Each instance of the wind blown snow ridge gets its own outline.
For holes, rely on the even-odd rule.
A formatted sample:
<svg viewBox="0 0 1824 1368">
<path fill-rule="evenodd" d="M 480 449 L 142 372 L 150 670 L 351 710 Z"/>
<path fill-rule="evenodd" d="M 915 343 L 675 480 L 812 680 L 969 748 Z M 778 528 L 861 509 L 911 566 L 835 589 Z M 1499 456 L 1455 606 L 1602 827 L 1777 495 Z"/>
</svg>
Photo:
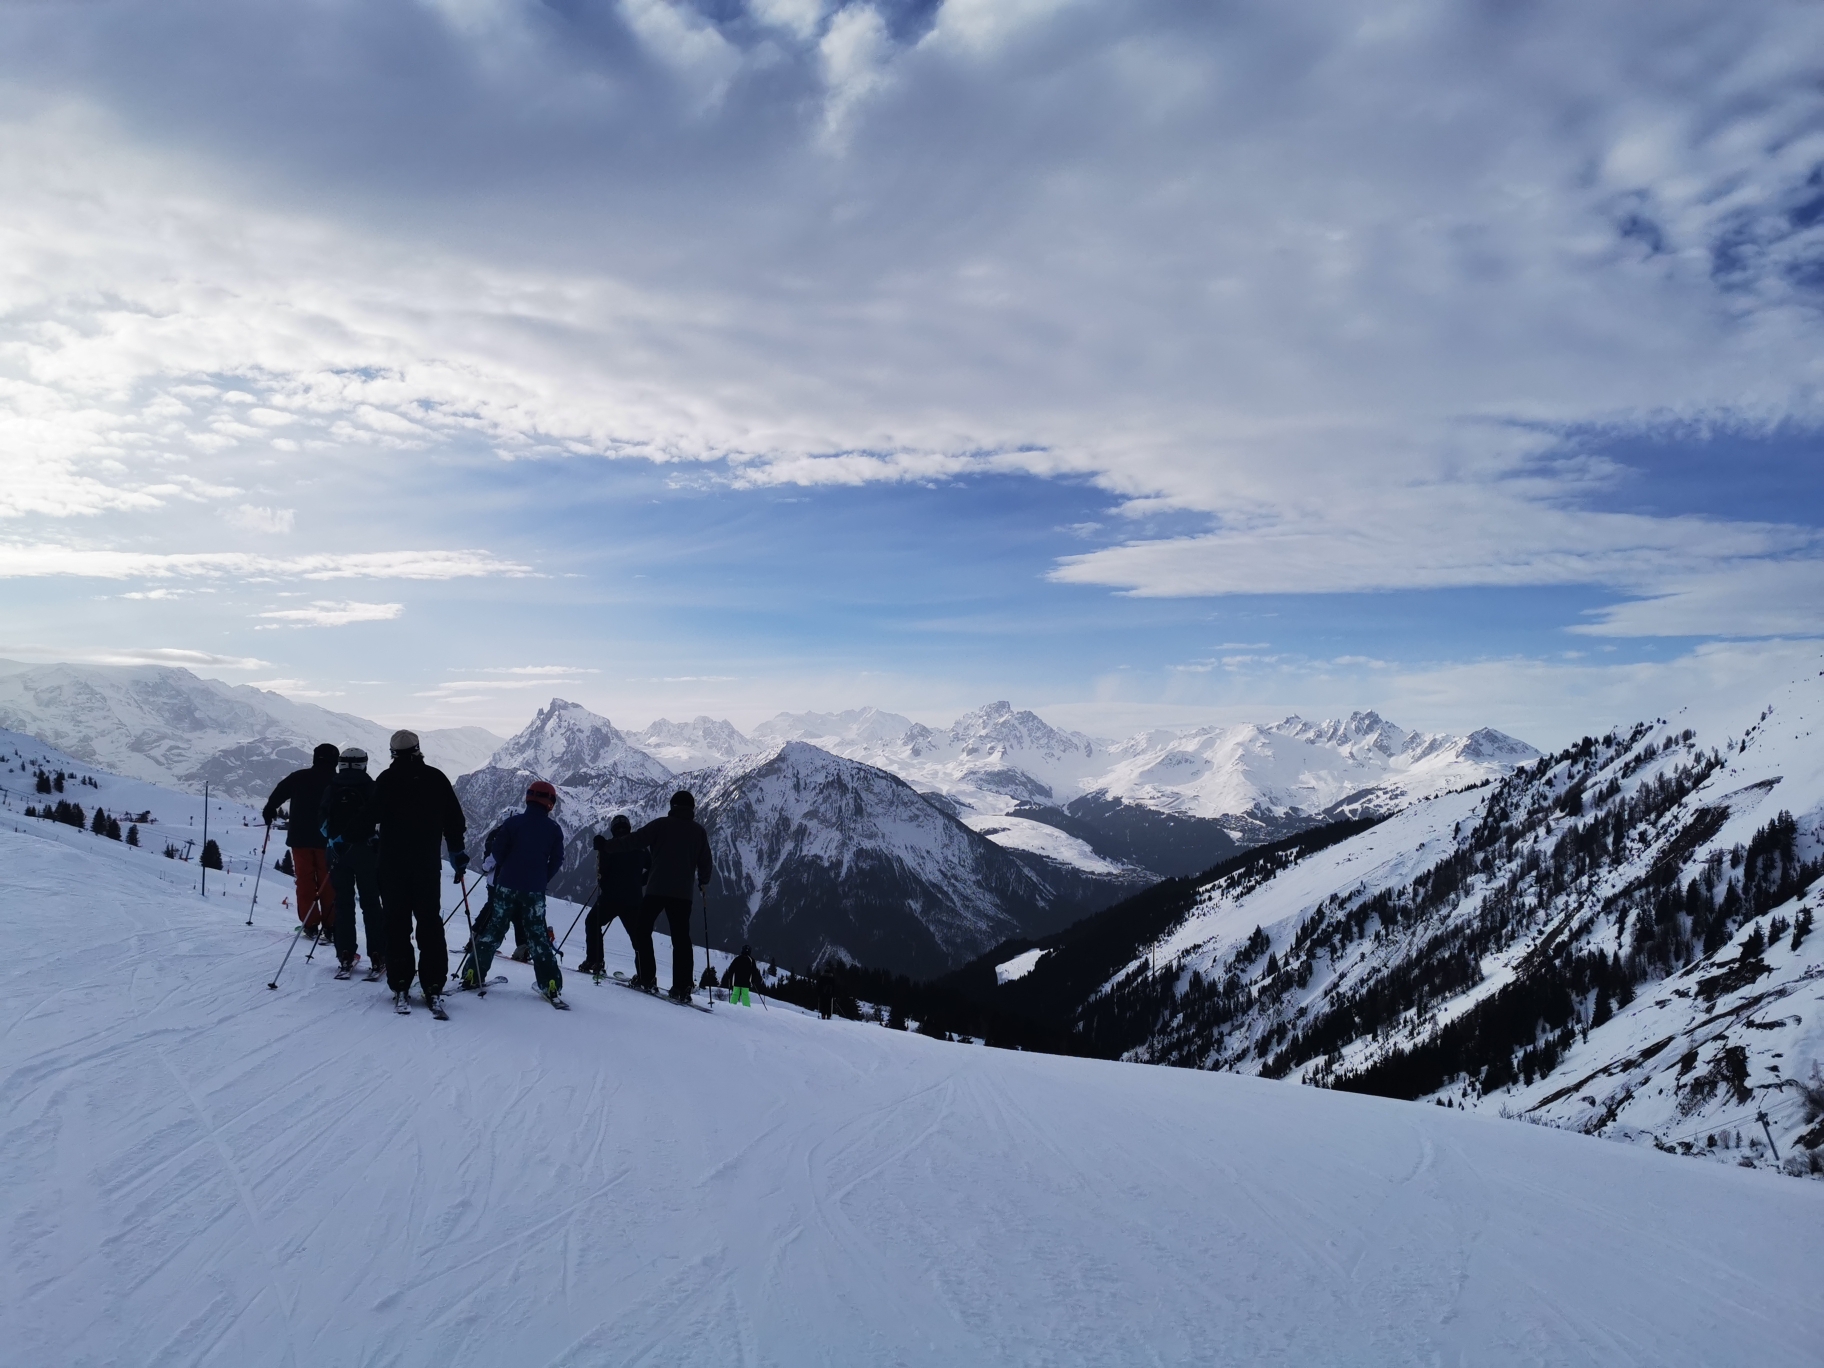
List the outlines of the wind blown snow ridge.
<svg viewBox="0 0 1824 1368">
<path fill-rule="evenodd" d="M 69 827 L 18 818 L 0 822 L 0 959 L 7 971 L 0 1222 L 14 1275 L 0 1289 L 0 1333 L 17 1363 L 339 1363 L 422 1365 L 591 1362 L 808 1364 L 1391 1364 L 1424 1361 L 1813 1365 L 1824 1309 L 1814 1294 L 1824 1189 L 1471 1115 L 1248 1078 L 966 1047 L 785 1008 L 690 1013 L 618 988 L 572 988 L 573 1011 L 551 1013 L 518 965 L 486 999 L 458 998 L 447 1023 L 392 1014 L 383 991 L 294 960 L 277 993 L 265 988 L 287 942 L 282 924 L 242 925 L 248 881 L 235 874 L 200 899 L 184 866 Z M 631 968 L 618 926 L 609 940 L 611 968 Z"/>
</svg>

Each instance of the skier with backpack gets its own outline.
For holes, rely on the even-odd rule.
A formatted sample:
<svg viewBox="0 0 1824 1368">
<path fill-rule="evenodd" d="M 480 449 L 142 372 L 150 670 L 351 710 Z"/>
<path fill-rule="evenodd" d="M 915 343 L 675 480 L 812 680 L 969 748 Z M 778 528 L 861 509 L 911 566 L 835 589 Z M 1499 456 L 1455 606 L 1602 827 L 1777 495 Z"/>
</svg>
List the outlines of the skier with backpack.
<svg viewBox="0 0 1824 1368">
<path fill-rule="evenodd" d="M 277 784 L 262 808 L 262 817 L 269 828 L 274 823 L 281 807 L 290 804 L 286 844 L 295 880 L 298 917 L 308 935 L 327 938 L 335 923 L 335 893 L 330 881 L 327 843 L 320 829 L 320 811 L 323 795 L 335 773 L 340 753 L 335 745 L 325 742 L 314 747 L 311 767 L 291 772 Z"/>
<path fill-rule="evenodd" d="M 743 945 L 740 953 L 729 965 L 722 978 L 722 986 L 730 991 L 730 1004 L 752 1005 L 751 989 L 764 985 L 758 965 L 752 954 L 749 946 Z"/>
<path fill-rule="evenodd" d="M 653 820 L 623 839 L 651 852 L 651 866 L 640 911 L 649 957 L 651 929 L 660 913 L 665 914 L 673 948 L 672 984 L 669 995 L 676 1002 L 690 1002 L 693 986 L 693 949 L 689 924 L 693 905 L 693 891 L 705 894 L 714 869 L 707 833 L 695 819 L 695 798 L 689 791 L 681 790 L 672 795 L 667 816 Z M 640 947 L 636 941 L 636 964 Z"/>
<path fill-rule="evenodd" d="M 644 960 L 633 930 L 652 863 L 651 851 L 628 841 L 632 826 L 627 816 L 617 814 L 611 821 L 607 839 L 597 833 L 593 841 L 598 868 L 598 896 L 585 921 L 586 953 L 578 968 L 600 979 L 605 972 L 604 932 L 617 915 L 621 917 L 635 950 L 634 986 L 656 990 L 656 974 L 649 922 L 644 929 Z"/>
<path fill-rule="evenodd" d="M 546 923 L 546 886 L 563 865 L 564 841 L 563 831 L 550 815 L 558 799 L 554 786 L 540 779 L 527 787 L 524 811 L 499 825 L 492 844 L 495 866 L 493 891 L 459 970 L 459 981 L 465 990 L 485 983 L 493 958 L 510 924 L 519 919 L 527 934 L 539 992 L 558 1009 L 568 1008 L 561 995 L 562 974 Z"/>
<path fill-rule="evenodd" d="M 386 921 L 386 973 L 397 1013 L 409 1014 L 408 994 L 414 974 L 413 931 L 417 932 L 417 976 L 432 1015 L 445 1020 L 443 993 L 448 974 L 448 951 L 441 912 L 441 845 L 447 846 L 458 884 L 470 861 L 465 849 L 466 820 L 447 775 L 425 762 L 415 733 L 400 729 L 390 739 L 391 765 L 375 780 L 373 814 L 379 841 L 379 878 Z"/>
<path fill-rule="evenodd" d="M 339 980 L 351 977 L 357 955 L 355 913 L 358 898 L 364 926 L 369 964 L 365 981 L 375 982 L 383 975 L 386 956 L 386 922 L 380 899 L 378 877 L 379 856 L 374 817 L 375 780 L 367 773 L 368 756 L 365 750 L 351 746 L 340 753 L 338 768 L 321 797 L 319 828 L 327 843 L 330 879 L 335 905 L 342 910 L 334 928 Z"/>
</svg>

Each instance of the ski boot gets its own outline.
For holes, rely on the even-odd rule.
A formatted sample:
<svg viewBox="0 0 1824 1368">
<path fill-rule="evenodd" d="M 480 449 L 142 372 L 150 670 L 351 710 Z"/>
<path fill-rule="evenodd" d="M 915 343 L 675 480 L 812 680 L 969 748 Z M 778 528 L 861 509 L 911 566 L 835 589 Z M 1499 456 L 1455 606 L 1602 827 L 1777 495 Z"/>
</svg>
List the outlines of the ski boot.
<svg viewBox="0 0 1824 1368">
<path fill-rule="evenodd" d="M 397 1014 L 404 1015 L 410 1014 L 410 1010 L 407 991 L 394 991 L 393 997 L 394 1009 Z"/>
<path fill-rule="evenodd" d="M 434 1019 L 441 1021 L 449 1020 L 445 1004 L 444 994 L 440 993 L 426 993 L 427 1005 Z"/>
<path fill-rule="evenodd" d="M 354 960 L 341 960 L 334 975 L 335 980 L 347 981 L 353 976 Z"/>
</svg>

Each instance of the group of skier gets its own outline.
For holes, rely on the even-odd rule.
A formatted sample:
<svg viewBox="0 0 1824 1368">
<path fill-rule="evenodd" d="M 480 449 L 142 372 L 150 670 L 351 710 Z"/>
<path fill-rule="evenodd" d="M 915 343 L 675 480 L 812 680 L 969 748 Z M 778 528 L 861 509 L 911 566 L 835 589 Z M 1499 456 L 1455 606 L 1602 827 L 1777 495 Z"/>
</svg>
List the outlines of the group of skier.
<svg viewBox="0 0 1824 1368">
<path fill-rule="evenodd" d="M 447 848 L 456 884 L 467 893 L 466 819 L 447 775 L 425 762 L 416 734 L 401 729 L 390 737 L 390 765 L 376 777 L 367 773 L 368 755 L 357 747 L 316 746 L 310 768 L 293 772 L 277 785 L 261 811 L 268 826 L 288 807 L 287 845 L 291 852 L 301 933 L 334 940 L 340 980 L 351 977 L 357 960 L 356 906 L 365 928 L 370 983 L 385 974 L 397 1012 L 406 1013 L 414 972 L 430 1012 L 443 1019 L 449 957 L 441 908 L 442 848 Z M 600 978 L 604 971 L 603 934 L 618 916 L 635 951 L 634 987 L 659 991 L 652 933 L 663 915 L 674 949 L 669 997 L 688 1003 L 694 983 L 690 921 L 696 896 L 705 896 L 714 870 L 707 834 L 695 818 L 695 797 L 683 790 L 671 796 L 668 814 L 634 830 L 625 815 L 613 818 L 608 836 L 595 836 L 599 893 L 585 923 L 586 953 L 579 968 Z M 502 821 L 486 838 L 482 867 L 491 884 L 457 973 L 460 988 L 485 990 L 489 969 L 509 926 L 532 964 L 538 990 L 562 1009 L 562 971 L 545 914 L 547 885 L 563 864 L 564 836 L 552 814 L 559 797 L 553 785 L 538 779 L 526 789 L 524 810 Z M 729 971 L 737 990 L 760 985 L 757 966 L 745 947 Z"/>
</svg>

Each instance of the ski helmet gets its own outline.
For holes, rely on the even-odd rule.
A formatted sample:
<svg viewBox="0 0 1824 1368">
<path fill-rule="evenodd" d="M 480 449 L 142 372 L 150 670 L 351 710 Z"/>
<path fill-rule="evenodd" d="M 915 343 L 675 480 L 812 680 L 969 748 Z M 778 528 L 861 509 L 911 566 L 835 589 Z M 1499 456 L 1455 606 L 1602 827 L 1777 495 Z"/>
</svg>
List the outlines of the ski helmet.
<svg viewBox="0 0 1824 1368">
<path fill-rule="evenodd" d="M 366 751 L 358 747 L 351 746 L 343 750 L 340 754 L 340 767 L 344 770 L 365 772 L 368 762 L 368 755 Z"/>
<path fill-rule="evenodd" d="M 395 755 L 419 751 L 420 745 L 419 738 L 414 732 L 402 729 L 394 732 L 390 738 L 389 749 Z"/>
<path fill-rule="evenodd" d="M 338 758 L 338 748 L 332 743 L 325 742 L 317 745 L 313 750 L 312 759 L 313 765 L 334 765 Z"/>
<path fill-rule="evenodd" d="M 610 831 L 612 835 L 618 837 L 630 834 L 632 829 L 630 819 L 623 814 L 617 814 L 610 822 Z"/>
<path fill-rule="evenodd" d="M 681 790 L 674 793 L 670 800 L 670 811 L 674 814 L 694 815 L 696 803 L 693 794 L 686 790 Z"/>
<path fill-rule="evenodd" d="M 526 801 L 542 806 L 548 813 L 554 808 L 558 796 L 554 787 L 546 781 L 536 780 L 526 790 Z"/>
</svg>

